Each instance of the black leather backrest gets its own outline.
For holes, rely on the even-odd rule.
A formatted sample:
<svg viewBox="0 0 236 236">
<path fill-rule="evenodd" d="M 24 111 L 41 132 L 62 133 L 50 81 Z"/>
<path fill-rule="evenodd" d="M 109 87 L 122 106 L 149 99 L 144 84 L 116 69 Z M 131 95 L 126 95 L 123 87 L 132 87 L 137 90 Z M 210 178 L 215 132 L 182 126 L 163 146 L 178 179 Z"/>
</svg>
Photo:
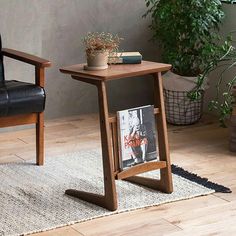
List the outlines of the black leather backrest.
<svg viewBox="0 0 236 236">
<path fill-rule="evenodd" d="M 4 70 L 3 61 L 3 57 L 1 51 L 2 51 L 2 47 L 1 34 L 0 37 L 0 82 L 3 81 L 4 81 Z"/>
</svg>

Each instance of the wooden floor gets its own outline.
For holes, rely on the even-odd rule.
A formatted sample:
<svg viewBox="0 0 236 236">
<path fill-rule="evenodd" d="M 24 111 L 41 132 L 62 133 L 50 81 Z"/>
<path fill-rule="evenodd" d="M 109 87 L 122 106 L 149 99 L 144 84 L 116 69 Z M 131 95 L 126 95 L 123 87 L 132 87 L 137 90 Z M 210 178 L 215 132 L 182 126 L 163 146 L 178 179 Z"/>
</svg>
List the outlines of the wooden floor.
<svg viewBox="0 0 236 236">
<path fill-rule="evenodd" d="M 219 128 L 218 123 L 208 117 L 196 125 L 187 127 L 169 127 L 169 135 L 172 163 L 179 165 L 190 171 L 196 172 L 200 175 L 218 183 L 231 187 L 234 193 L 230 194 L 224 194 L 218 193 L 211 195 L 149 208 L 102 218 L 46 232 L 35 234 L 35 236 L 82 236 L 124 236 L 128 235 L 136 236 L 169 235 L 173 236 L 192 235 L 236 235 L 236 154 L 228 152 L 228 130 Z M 98 120 L 97 115 L 84 115 L 75 117 L 53 120 L 46 122 L 46 157 L 50 156 L 55 157 L 60 153 L 71 152 L 94 146 L 100 147 L 100 142 Z M 27 129 L 11 132 L 0 133 L 0 163 L 19 161 L 23 161 L 35 158 L 35 152 L 34 129 Z"/>
</svg>

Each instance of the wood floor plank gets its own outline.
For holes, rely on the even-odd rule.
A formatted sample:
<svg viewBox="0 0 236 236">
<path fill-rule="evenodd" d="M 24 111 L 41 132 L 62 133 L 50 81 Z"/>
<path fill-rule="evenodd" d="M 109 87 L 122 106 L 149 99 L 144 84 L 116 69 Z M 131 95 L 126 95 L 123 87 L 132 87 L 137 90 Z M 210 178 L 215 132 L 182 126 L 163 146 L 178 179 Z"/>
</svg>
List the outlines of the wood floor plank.
<svg viewBox="0 0 236 236">
<path fill-rule="evenodd" d="M 184 229 L 202 226 L 209 226 L 212 224 L 216 225 L 218 224 L 220 225 L 223 220 L 227 219 L 229 220 L 234 219 L 236 223 L 236 201 L 231 201 L 233 202 L 225 202 L 224 204 L 209 206 L 204 208 L 200 208 L 196 207 L 194 208 L 190 211 L 170 216 L 165 216 L 164 218 L 169 222 L 183 229 Z M 224 211 L 221 210 L 224 209 Z"/>
<path fill-rule="evenodd" d="M 166 204 L 156 207 L 152 207 L 140 210 L 127 213 L 120 214 L 102 218 L 95 220 L 77 224 L 72 226 L 73 227 L 81 232 L 86 235 L 102 235 L 106 236 L 115 235 L 156 235 L 158 230 L 158 235 L 162 235 L 166 232 L 176 232 L 182 229 L 178 227 L 176 228 L 170 227 L 169 223 L 175 225 L 165 219 L 161 218 L 166 215 L 170 216 L 174 216 L 180 214 L 180 213 L 191 212 L 194 207 L 198 205 L 198 208 L 205 208 L 211 206 L 222 205 L 227 202 L 212 195 L 208 195 L 208 196 L 196 198 L 184 201 L 174 202 L 175 203 Z M 160 222 L 162 226 L 164 223 L 164 228 L 161 229 Z"/>
<path fill-rule="evenodd" d="M 125 213 L 93 220 L 93 227 L 91 227 L 91 222 L 88 222 L 72 225 L 73 228 L 77 230 L 83 234 L 87 236 L 96 236 L 100 235 L 107 236 L 117 236 L 124 235 L 124 236 L 128 235 L 137 236 L 141 235 L 156 236 L 157 232 L 156 230 L 158 227 L 158 235 L 162 235 L 166 232 L 176 232 L 180 230 L 179 228 L 168 222 L 159 217 L 158 214 L 152 214 L 152 218 L 149 213 L 142 212 L 142 217 L 134 212 L 133 213 Z"/>
<path fill-rule="evenodd" d="M 185 229 L 181 231 L 177 232 L 168 232 L 164 235 L 171 236 L 176 236 L 191 235 L 204 236 L 216 236 L 214 235 L 221 236 L 234 236 L 236 231 L 236 229 L 235 218 L 229 219 L 224 219 L 222 216 L 222 221 L 208 224 L 207 225 L 193 226 L 191 228 Z"/>
<path fill-rule="evenodd" d="M 15 162 L 23 162 L 24 160 L 19 157 L 18 158 L 15 154 L 12 154 L 8 155 L 1 155 L 0 158 L 0 164 Z"/>
<path fill-rule="evenodd" d="M 84 235 L 80 233 L 71 227 L 69 226 L 61 228 L 60 228 L 48 231 L 47 231 L 40 233 L 32 234 L 35 236 L 84 236 Z"/>
</svg>

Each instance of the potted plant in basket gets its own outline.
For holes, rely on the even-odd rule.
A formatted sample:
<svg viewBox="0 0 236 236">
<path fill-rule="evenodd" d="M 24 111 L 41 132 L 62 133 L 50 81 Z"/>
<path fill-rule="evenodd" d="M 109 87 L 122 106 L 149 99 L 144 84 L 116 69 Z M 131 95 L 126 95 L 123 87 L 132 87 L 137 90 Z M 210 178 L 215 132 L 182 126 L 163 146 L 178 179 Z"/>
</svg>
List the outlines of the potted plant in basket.
<svg viewBox="0 0 236 236">
<path fill-rule="evenodd" d="M 218 34 L 219 26 L 224 16 L 222 9 L 222 3 L 218 0 L 210 0 L 206 1 L 192 0 L 187 1 L 185 0 L 145 0 L 148 10 L 144 16 L 150 15 L 152 20 L 150 27 L 153 32 L 153 39 L 160 42 L 163 50 L 162 57 L 163 61 L 172 65 L 172 71 L 166 75 L 164 82 L 164 89 L 167 121 L 172 124 L 183 125 L 194 123 L 200 119 L 202 112 L 202 106 L 205 86 L 203 85 L 199 91 L 201 95 L 194 101 L 188 98 L 188 92 L 192 90 L 196 85 L 198 75 L 202 73 L 207 64 L 214 58 L 216 58 L 219 52 L 219 47 L 216 42 L 218 42 Z"/>
<path fill-rule="evenodd" d="M 122 39 L 118 35 L 114 35 L 110 33 L 100 32 L 102 33 L 94 32 L 90 32 L 83 38 L 83 42 L 85 46 L 85 48 L 87 59 L 87 64 L 84 69 L 91 70 L 102 70 L 108 68 L 108 59 L 109 53 L 113 52 L 118 50 L 120 43 Z"/>
</svg>

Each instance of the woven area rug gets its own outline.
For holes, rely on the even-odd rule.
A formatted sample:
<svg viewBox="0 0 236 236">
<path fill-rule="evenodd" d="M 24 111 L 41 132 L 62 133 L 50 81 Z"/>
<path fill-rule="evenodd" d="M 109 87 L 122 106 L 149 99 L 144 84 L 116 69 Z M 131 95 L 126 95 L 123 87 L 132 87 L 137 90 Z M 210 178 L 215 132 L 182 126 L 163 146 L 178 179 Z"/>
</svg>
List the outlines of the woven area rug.
<svg viewBox="0 0 236 236">
<path fill-rule="evenodd" d="M 101 163 L 101 153 L 95 150 L 70 154 L 66 154 L 55 158 L 47 158 L 45 166 L 41 167 L 34 165 L 34 161 L 23 163 L 13 163 L 0 165 L 0 177 L 1 181 L 0 188 L 0 235 L 21 235 L 43 231 L 99 217 L 151 206 L 156 206 L 162 204 L 196 197 L 213 193 L 217 189 L 225 191 L 230 191 L 222 186 L 211 183 L 204 179 L 189 173 L 178 167 L 172 165 L 173 173 L 174 192 L 171 194 L 165 194 L 143 187 L 123 181 L 117 181 L 116 185 L 118 194 L 119 204 L 118 211 L 112 212 L 81 200 L 75 199 L 64 194 L 66 189 L 71 188 L 99 193 L 103 193 L 103 183 Z M 148 176 L 153 176 L 158 177 L 159 171 L 148 172 Z"/>
</svg>

